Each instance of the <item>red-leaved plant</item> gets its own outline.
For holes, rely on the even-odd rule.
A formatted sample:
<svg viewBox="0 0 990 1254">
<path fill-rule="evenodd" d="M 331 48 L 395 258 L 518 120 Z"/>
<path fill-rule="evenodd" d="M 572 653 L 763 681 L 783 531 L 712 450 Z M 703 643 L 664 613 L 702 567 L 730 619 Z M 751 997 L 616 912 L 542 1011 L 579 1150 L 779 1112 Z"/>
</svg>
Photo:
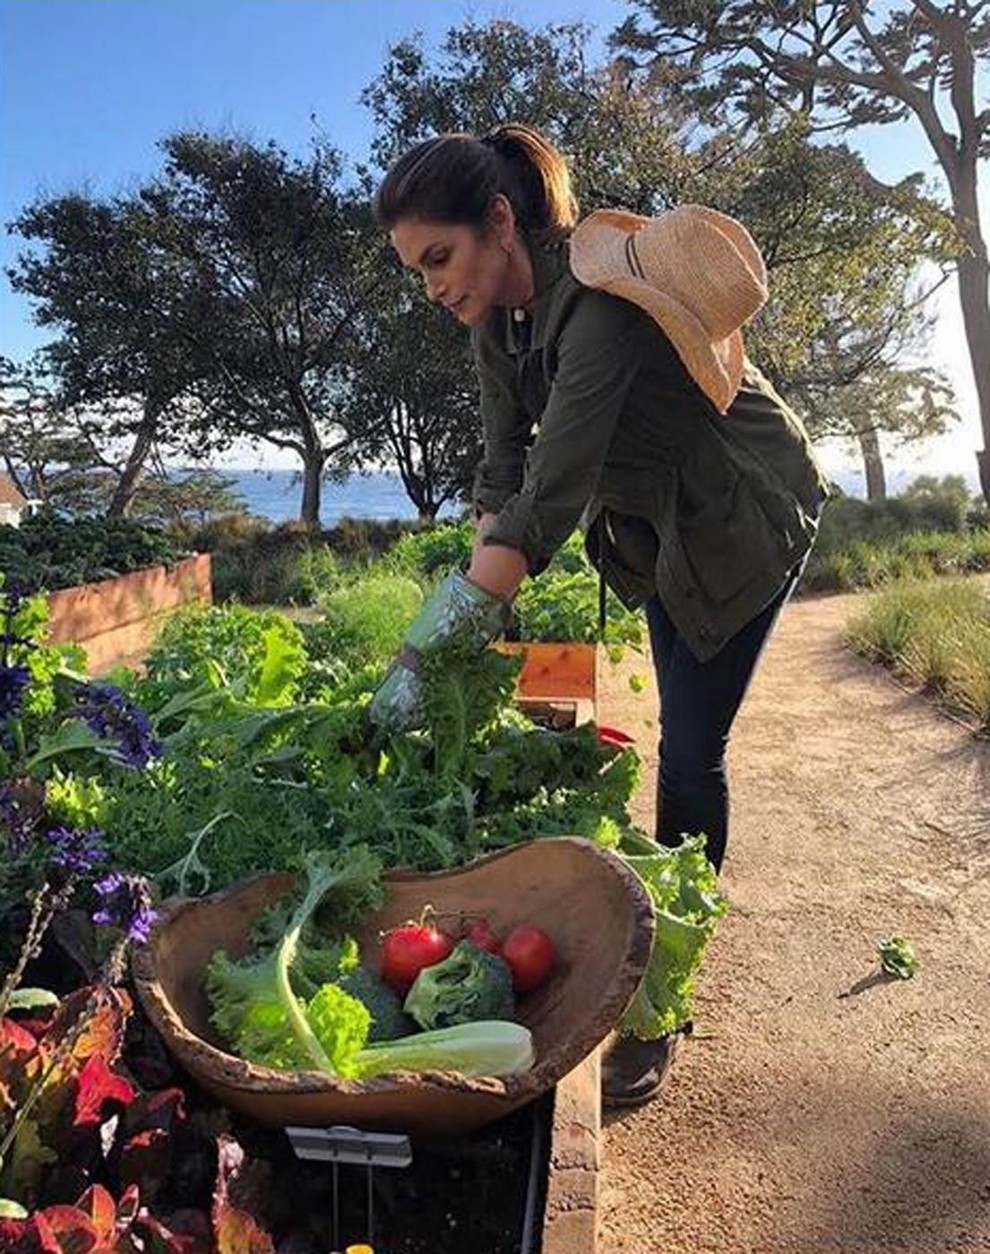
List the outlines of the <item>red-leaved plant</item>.
<svg viewBox="0 0 990 1254">
<path fill-rule="evenodd" d="M 125 1031 L 133 1007 L 125 989 L 98 983 L 68 995 L 48 1018 L 26 1020 L 0 1019 L 0 1134 L 10 1142 L 0 1172 L 0 1219 L 0 1249 L 6 1254 L 219 1254 L 274 1254 L 271 1240 L 251 1216 L 231 1203 L 228 1190 L 243 1165 L 243 1150 L 232 1137 L 219 1137 L 218 1168 L 211 1215 L 190 1209 L 162 1219 L 149 1210 L 168 1174 L 171 1134 L 184 1117 L 182 1089 L 173 1087 L 143 1093 L 119 1067 Z"/>
</svg>

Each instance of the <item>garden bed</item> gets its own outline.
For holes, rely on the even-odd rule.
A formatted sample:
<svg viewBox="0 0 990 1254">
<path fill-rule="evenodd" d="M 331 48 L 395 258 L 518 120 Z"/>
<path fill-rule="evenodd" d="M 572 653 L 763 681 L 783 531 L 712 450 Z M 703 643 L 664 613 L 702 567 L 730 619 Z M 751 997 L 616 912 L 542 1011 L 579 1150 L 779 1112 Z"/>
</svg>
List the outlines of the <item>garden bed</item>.
<svg viewBox="0 0 990 1254">
<path fill-rule="evenodd" d="M 695 848 L 660 855 L 626 815 L 639 764 L 593 726 L 574 726 L 595 709 L 596 648 L 525 648 L 529 670 L 517 686 L 518 667 L 455 642 L 423 675 L 428 723 L 414 735 L 395 733 L 384 750 L 366 745 L 366 664 L 339 653 L 336 638 L 303 633 L 286 620 L 239 609 L 177 616 L 144 660 L 141 675 L 121 676 L 127 692 L 63 675 L 54 683 L 48 646 L 31 637 L 43 628 L 43 607 L 10 597 L 6 612 L 17 698 L 29 680 L 21 718 L 14 704 L 12 773 L 20 782 L 3 821 L 33 860 L 12 867 L 6 893 L 14 915 L 20 888 L 73 856 L 71 889 L 80 878 L 80 922 L 117 928 L 104 978 L 115 985 L 122 945 L 148 943 L 150 901 L 214 892 L 258 871 L 296 871 L 301 848 L 317 860 L 344 857 L 325 817 L 347 832 L 361 874 L 340 881 L 344 908 L 367 922 L 377 877 L 389 868 L 452 875 L 481 855 L 548 837 L 578 835 L 629 860 L 656 907 L 674 910 L 684 885 L 714 888 Z M 25 1061 L 50 1049 L 70 1021 L 87 1024 L 59 1094 L 71 1116 L 81 1100 L 100 1114 L 89 1122 L 93 1161 L 72 1180 L 38 1162 L 38 1180 L 12 1184 L 10 1197 L 29 1212 L 8 1222 L 13 1235 L 47 1222 L 47 1204 L 67 1207 L 77 1229 L 97 1222 L 79 1209 L 120 1205 L 117 1224 L 165 1222 L 198 1241 L 228 1241 L 231 1224 L 242 1226 L 238 1242 L 261 1251 L 325 1254 L 332 1237 L 332 1172 L 326 1164 L 297 1163 L 282 1124 L 300 1118 L 281 1112 L 266 1129 L 251 1109 L 206 1095 L 164 1050 L 149 1020 L 121 1009 L 126 992 L 87 993 L 99 937 L 52 927 L 64 957 L 33 982 L 59 997 L 58 1010 L 18 1038 Z M 524 1096 L 527 1104 L 471 1136 L 451 1123 L 442 1142 L 434 1114 L 409 1129 L 415 1141 L 409 1166 L 376 1169 L 374 1234 L 397 1254 L 475 1244 L 479 1252 L 592 1250 L 596 1218 L 599 1121 L 596 1047 L 602 1033 L 584 1040 Z M 367 1173 L 342 1168 L 341 1223 L 348 1205 L 355 1225 L 341 1232 L 341 1243 L 367 1235 Z M 62 1163 L 61 1122 L 29 1127 L 31 1093 L 19 1091 L 14 1137 L 35 1137 Z M 639 994 L 622 1013 L 649 1024 L 680 1010 L 681 984 L 661 1003 Z M 319 1125 L 353 1122 L 388 1131 L 408 1127 L 393 1116 L 375 1126 L 357 1106 L 353 1111 L 316 1112 Z M 109 998 L 97 1032 L 78 1014 L 81 997 Z M 115 1104 L 124 1106 L 113 1156 L 99 1148 Z M 538 863 L 532 884 L 556 883 L 545 862 L 551 846 L 529 845 Z M 716 913 L 678 923 L 703 946 Z M 127 1181 L 139 1181 L 150 1219 L 134 1220 Z M 582 664 L 582 679 L 560 679 L 551 660 L 554 654 Z M 476 686 L 473 723 L 447 717 Z M 512 703 L 547 712 L 542 726 L 511 716 Z M 285 1071 L 283 1055 L 250 1043 L 251 1056 Z M 584 935 L 564 952 L 600 954 L 597 939 Z M 143 1156 L 151 1121 L 157 1150 L 155 1168 Z M 582 981 L 576 1005 L 603 1006 Z M 113 1072 L 125 1026 L 133 1044 Z M 656 937 L 648 963 L 669 962 Z M 554 1085 L 552 1104 L 531 1096 Z"/>
<path fill-rule="evenodd" d="M 170 569 L 160 565 L 122 575 L 115 578 L 59 590 L 49 594 L 50 628 L 49 638 L 54 643 L 78 643 L 85 649 L 89 673 L 101 674 L 120 664 L 131 664 L 145 653 L 167 613 L 182 606 L 194 603 L 209 604 L 212 600 L 210 555 L 200 554 L 177 561 Z"/>
</svg>

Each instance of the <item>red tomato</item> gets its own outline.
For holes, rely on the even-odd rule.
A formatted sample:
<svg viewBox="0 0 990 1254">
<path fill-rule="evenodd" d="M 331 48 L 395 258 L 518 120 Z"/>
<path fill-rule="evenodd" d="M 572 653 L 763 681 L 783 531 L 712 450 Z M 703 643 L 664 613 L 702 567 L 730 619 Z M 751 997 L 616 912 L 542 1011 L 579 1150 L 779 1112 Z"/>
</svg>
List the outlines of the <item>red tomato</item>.
<svg viewBox="0 0 990 1254">
<path fill-rule="evenodd" d="M 552 940 L 546 933 L 537 927 L 529 925 L 521 925 L 512 930 L 502 943 L 501 956 L 511 969 L 515 991 L 521 994 L 535 990 L 545 982 L 557 963 L 557 953 Z"/>
<path fill-rule="evenodd" d="M 487 919 L 481 918 L 471 920 L 464 937 L 483 950 L 496 954 L 500 953 L 501 946 Z"/>
<path fill-rule="evenodd" d="M 421 969 L 445 959 L 453 951 L 454 943 L 450 937 L 433 926 L 420 924 L 407 924 L 395 928 L 386 933 L 383 939 L 381 966 L 381 978 L 398 993 L 403 994 L 409 990 Z"/>
</svg>

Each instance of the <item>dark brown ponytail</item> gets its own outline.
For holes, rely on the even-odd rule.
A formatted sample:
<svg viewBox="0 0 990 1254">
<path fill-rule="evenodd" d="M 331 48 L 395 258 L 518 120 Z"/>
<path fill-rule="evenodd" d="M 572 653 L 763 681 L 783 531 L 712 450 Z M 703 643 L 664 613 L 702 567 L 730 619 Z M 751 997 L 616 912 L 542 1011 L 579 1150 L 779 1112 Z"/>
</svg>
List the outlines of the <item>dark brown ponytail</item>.
<svg viewBox="0 0 990 1254">
<path fill-rule="evenodd" d="M 577 205 L 571 191 L 568 167 L 562 154 L 542 134 L 525 124 L 507 124 L 497 127 L 481 138 L 463 133 L 444 134 L 417 144 L 392 165 L 376 194 L 374 205 L 376 220 L 386 230 L 405 218 L 470 225 L 481 233 L 487 228 L 493 196 L 501 193 L 509 200 L 522 233 L 545 242 L 567 235 L 577 219 Z"/>
</svg>

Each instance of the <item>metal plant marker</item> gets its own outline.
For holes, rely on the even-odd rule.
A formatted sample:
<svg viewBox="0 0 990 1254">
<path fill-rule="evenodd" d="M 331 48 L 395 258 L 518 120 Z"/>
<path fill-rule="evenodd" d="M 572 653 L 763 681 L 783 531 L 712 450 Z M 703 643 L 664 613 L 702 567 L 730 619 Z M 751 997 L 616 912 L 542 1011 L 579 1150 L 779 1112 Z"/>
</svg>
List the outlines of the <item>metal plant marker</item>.
<svg viewBox="0 0 990 1254">
<path fill-rule="evenodd" d="M 332 1163 L 332 1227 L 334 1248 L 339 1247 L 339 1168 L 341 1164 L 365 1166 L 367 1183 L 366 1208 L 366 1242 L 372 1246 L 374 1239 L 374 1215 L 373 1172 L 375 1167 L 404 1168 L 412 1164 L 412 1152 L 409 1138 L 406 1134 L 369 1131 L 346 1125 L 336 1125 L 324 1128 L 289 1126 L 285 1129 L 294 1152 L 298 1158 Z"/>
</svg>

